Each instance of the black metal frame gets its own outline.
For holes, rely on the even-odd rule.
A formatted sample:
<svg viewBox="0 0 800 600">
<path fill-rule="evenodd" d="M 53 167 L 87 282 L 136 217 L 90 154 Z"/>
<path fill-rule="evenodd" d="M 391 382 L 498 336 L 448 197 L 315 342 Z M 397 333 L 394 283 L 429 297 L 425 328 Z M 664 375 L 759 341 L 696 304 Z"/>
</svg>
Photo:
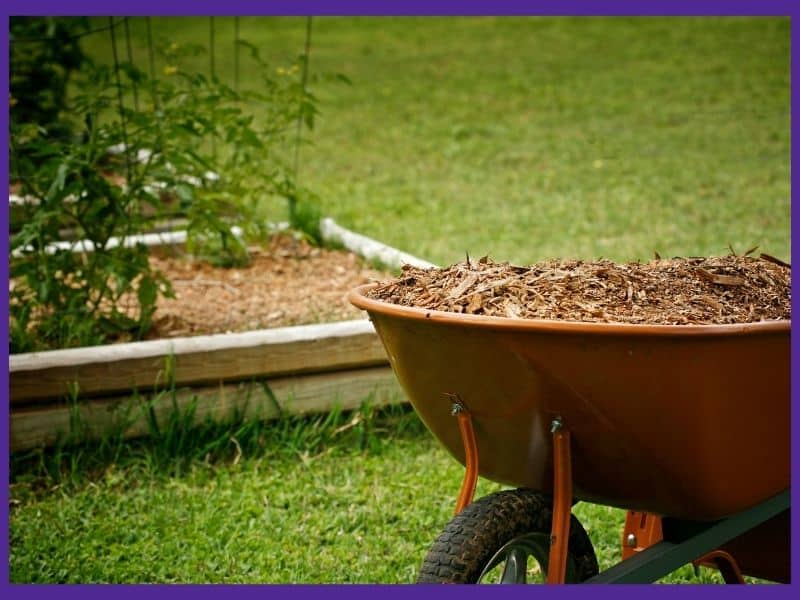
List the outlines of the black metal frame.
<svg viewBox="0 0 800 600">
<path fill-rule="evenodd" d="M 758 526 L 790 508 L 790 491 L 787 490 L 751 508 L 719 521 L 707 522 L 697 522 L 664 517 L 662 521 L 663 533 L 663 541 L 656 544 L 587 580 L 583 583 L 649 583 L 657 580 Z"/>
</svg>

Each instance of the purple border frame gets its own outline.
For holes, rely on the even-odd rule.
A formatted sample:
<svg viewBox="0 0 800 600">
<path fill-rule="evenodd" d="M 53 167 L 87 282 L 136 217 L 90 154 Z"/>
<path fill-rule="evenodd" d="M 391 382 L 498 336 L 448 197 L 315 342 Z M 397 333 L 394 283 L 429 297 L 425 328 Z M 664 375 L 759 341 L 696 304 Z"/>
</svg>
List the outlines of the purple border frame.
<svg viewBox="0 0 800 600">
<path fill-rule="evenodd" d="M 541 0 L 496 0 L 489 2 L 482 0 L 341 0 L 337 1 L 311 0 L 268 0 L 264 1 L 244 0 L 142 0 L 138 2 L 122 1 L 112 5 L 96 0 L 71 0 L 67 2 L 55 0 L 5 0 L 2 10 L 8 14 L 35 15 L 105 15 L 109 14 L 148 15 L 207 15 L 211 14 L 318 15 L 570 15 L 768 15 L 790 15 L 797 11 L 793 0 L 635 0 L 562 0 L 549 2 Z"/>
<path fill-rule="evenodd" d="M 474 0 L 341 0 L 334 2 L 319 0 L 272 0 L 261 2 L 250 0 L 124 0 L 113 5 L 97 0 L 4 0 L 0 9 L 1 24 L 0 29 L 0 87 L 3 91 L 0 129 L 8 132 L 8 15 L 19 15 L 203 15 L 216 14 L 235 15 L 499 15 L 672 15 L 679 16 L 727 15 L 734 16 L 800 15 L 800 4 L 794 0 L 656 0 L 646 2 L 630 0 L 562 0 L 558 2 L 501 0 L 491 2 Z M 201 598 L 219 594 L 234 593 L 240 598 L 253 598 L 271 592 L 309 597 L 322 595 L 352 599 L 379 593 L 388 600 L 411 593 L 437 599 L 443 596 L 465 598 L 487 597 L 495 592 L 473 587 L 420 587 L 361 585 L 332 586 L 284 585 L 273 586 L 185 585 L 177 587 L 132 585 L 114 587 L 113 593 L 120 600 L 132 599 L 144 593 L 165 599 L 174 592 Z M 10 585 L 8 553 L 9 535 L 8 485 L 9 469 L 9 425 L 6 417 L 0 424 L 0 439 L 2 443 L 0 517 L 3 536 L 0 546 L 0 589 L 13 598 L 51 597 L 55 594 L 87 600 L 103 597 L 109 591 L 104 587 L 88 585 L 54 586 Z M 700 597 L 756 593 L 789 598 L 793 585 L 751 588 L 710 586 L 651 586 L 646 593 L 658 596 L 677 593 Z M 799 113 L 795 82 L 800 74 L 800 29 L 791 26 L 791 46 L 792 116 Z M 595 587 L 589 593 L 609 598 L 643 593 L 637 586 Z M 792 519 L 792 580 L 797 581 L 800 573 L 796 547 L 800 525 Z M 8 140 L 4 136 L 0 164 L 0 188 L 8 189 Z M 577 597 L 587 591 L 573 585 L 535 592 L 562 597 Z M 800 343 L 792 335 L 791 352 L 791 372 L 800 371 Z M 798 431 L 798 388 L 792 381 L 792 432 Z M 8 212 L 6 206 L 0 211 L 6 259 L 8 251 Z M 3 370 L 1 384 L 4 414 L 8 415 L 8 370 Z M 8 323 L 4 317 L 0 321 L 4 356 L 8 355 Z M 793 480 L 798 462 L 798 443 L 792 436 Z M 513 587 L 503 591 L 504 596 L 530 594 L 530 590 Z M 791 178 L 792 192 L 800 179 L 793 168 Z M 792 139 L 799 132 L 800 126 L 792 119 Z M 0 301 L 4 310 L 8 310 L 8 296 L 4 293 Z M 8 261 L 2 260 L 3 278 L 8 277 Z M 797 164 L 798 152 L 792 144 L 792 165 Z M 793 279 L 792 292 L 796 298 L 800 285 Z M 792 260 L 797 263 L 798 249 L 792 248 Z M 792 229 L 794 233 L 796 215 L 792 213 Z"/>
</svg>

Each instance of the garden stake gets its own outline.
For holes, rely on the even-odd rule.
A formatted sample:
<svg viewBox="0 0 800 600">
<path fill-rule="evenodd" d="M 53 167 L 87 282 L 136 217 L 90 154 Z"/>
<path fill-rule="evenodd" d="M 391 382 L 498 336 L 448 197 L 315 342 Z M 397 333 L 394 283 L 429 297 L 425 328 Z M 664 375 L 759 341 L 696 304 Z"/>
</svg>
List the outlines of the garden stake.
<svg viewBox="0 0 800 600">
<path fill-rule="evenodd" d="M 465 454 L 465 474 L 455 508 L 454 514 L 458 514 L 472 502 L 476 490 L 479 461 L 471 415 L 457 394 L 447 394 L 453 401 L 451 414 L 457 418 Z"/>
<path fill-rule="evenodd" d="M 572 500 L 572 482 L 570 440 L 569 430 L 565 428 L 563 422 L 560 417 L 556 417 L 551 423 L 551 431 L 553 439 L 554 479 L 552 522 L 551 527 L 551 541 L 547 579 L 547 584 L 565 583 L 566 569 Z"/>
</svg>

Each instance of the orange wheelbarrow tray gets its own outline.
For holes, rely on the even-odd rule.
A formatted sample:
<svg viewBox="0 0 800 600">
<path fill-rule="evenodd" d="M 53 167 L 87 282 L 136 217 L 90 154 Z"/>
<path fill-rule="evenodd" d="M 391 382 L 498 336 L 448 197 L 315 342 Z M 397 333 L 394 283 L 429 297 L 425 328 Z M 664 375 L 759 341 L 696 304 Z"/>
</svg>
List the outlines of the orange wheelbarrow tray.
<svg viewBox="0 0 800 600">
<path fill-rule="evenodd" d="M 687 563 L 788 512 L 790 479 L 790 321 L 708 326 L 637 325 L 530 320 L 458 314 L 394 305 L 365 297 L 366 285 L 350 292 L 349 301 L 368 312 L 400 383 L 423 422 L 456 459 L 486 479 L 556 497 L 566 490 L 570 502 L 581 500 L 664 517 L 663 543 L 681 544 L 704 535 L 717 524 L 728 523 L 725 533 L 694 549 Z M 769 540 L 769 546 L 786 555 L 769 560 L 788 563 L 788 531 L 772 526 L 780 540 Z M 465 482 L 459 509 L 470 503 L 474 482 Z M 568 433 L 567 442 L 558 441 L 554 428 Z M 763 563 L 764 546 L 755 549 Z M 625 562 L 642 560 L 643 552 Z"/>
</svg>

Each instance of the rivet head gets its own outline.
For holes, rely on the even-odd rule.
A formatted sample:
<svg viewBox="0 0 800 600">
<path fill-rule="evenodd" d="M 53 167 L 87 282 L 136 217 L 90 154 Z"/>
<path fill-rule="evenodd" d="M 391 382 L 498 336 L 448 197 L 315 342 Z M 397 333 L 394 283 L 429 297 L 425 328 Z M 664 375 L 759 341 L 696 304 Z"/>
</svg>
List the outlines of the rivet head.
<svg viewBox="0 0 800 600">
<path fill-rule="evenodd" d="M 463 411 L 463 407 L 459 404 L 457 403 L 453 403 L 451 407 L 451 415 L 455 416 L 462 412 Z"/>
<path fill-rule="evenodd" d="M 626 545 L 629 547 L 636 547 L 637 543 L 637 539 L 635 535 L 636 534 L 631 533 L 627 535 L 626 540 Z"/>
</svg>

